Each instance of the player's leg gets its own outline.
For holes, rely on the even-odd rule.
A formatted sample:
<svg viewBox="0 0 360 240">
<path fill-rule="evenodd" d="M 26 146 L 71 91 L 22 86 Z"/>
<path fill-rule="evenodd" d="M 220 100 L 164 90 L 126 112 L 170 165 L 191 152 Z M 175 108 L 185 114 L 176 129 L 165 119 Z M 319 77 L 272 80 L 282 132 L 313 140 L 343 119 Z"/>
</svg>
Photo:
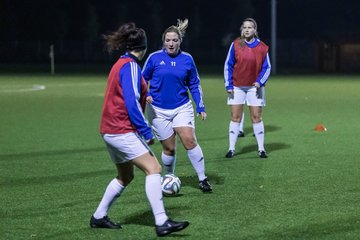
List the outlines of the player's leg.
<svg viewBox="0 0 360 240">
<path fill-rule="evenodd" d="M 91 217 L 90 222 L 90 227 L 95 228 L 109 228 L 114 229 L 121 228 L 121 225 L 117 223 L 112 222 L 107 215 L 107 212 L 111 206 L 121 194 L 125 187 L 120 184 L 116 178 L 114 178 L 108 185 L 102 198 L 102 199 L 95 212 Z"/>
<path fill-rule="evenodd" d="M 254 134 L 256 138 L 258 146 L 258 153 L 260 158 L 266 158 L 267 156 L 264 146 L 264 142 L 265 134 L 264 124 L 262 118 L 262 109 L 264 105 L 265 107 L 265 97 L 264 90 L 263 88 L 257 89 L 255 87 L 250 90 L 249 90 L 247 95 L 248 99 L 247 99 L 250 111 L 250 114 L 251 120 L 253 124 L 253 128 Z"/>
<path fill-rule="evenodd" d="M 264 124 L 262 120 L 262 107 L 258 106 L 251 106 L 250 109 L 251 117 L 253 124 L 253 130 L 257 141 L 259 157 L 264 158 L 266 158 L 267 157 L 266 152 L 264 146 L 264 141 L 265 135 Z"/>
<path fill-rule="evenodd" d="M 233 93 L 234 94 L 228 94 L 227 105 L 229 105 L 231 109 L 231 120 L 229 124 L 229 146 L 227 154 L 224 156 L 227 158 L 231 158 L 234 156 L 235 152 L 235 147 L 240 129 L 240 123 L 243 117 L 243 107 L 245 103 L 246 99 L 246 89 L 235 87 Z"/>
<path fill-rule="evenodd" d="M 238 134 L 240 130 L 240 122 L 242 118 L 243 112 L 243 104 L 239 104 L 235 105 L 231 105 L 231 120 L 229 126 L 229 148 L 227 153 L 225 157 L 230 158 L 234 157 L 236 142 L 237 142 Z"/>
<path fill-rule="evenodd" d="M 175 130 L 179 137 L 185 149 L 187 150 L 187 154 L 190 161 L 198 177 L 199 181 L 199 185 L 200 189 L 204 192 L 212 192 L 212 188 L 206 175 L 205 174 L 205 164 L 204 155 L 202 150 L 196 139 L 195 130 L 193 127 L 176 127 Z"/>
<path fill-rule="evenodd" d="M 160 140 L 160 141 L 162 145 L 162 153 L 161 157 L 165 174 L 174 174 L 175 170 L 176 162 L 176 137 L 175 133 L 168 138 L 164 140 Z"/>
<path fill-rule="evenodd" d="M 242 116 L 240 123 L 238 137 L 242 137 L 246 136 L 244 134 L 244 116 L 245 118 L 244 110 Z"/>
<path fill-rule="evenodd" d="M 205 174 L 205 162 L 203 153 L 201 148 L 197 141 L 195 133 L 195 124 L 194 111 L 191 102 L 188 103 L 180 107 L 176 110 L 176 114 L 173 119 L 173 126 L 174 130 L 179 137 L 184 147 L 187 151 L 188 157 L 194 169 L 197 174 L 199 181 L 199 185 L 200 189 L 204 192 L 211 192 L 212 190 L 211 186 Z"/>
<path fill-rule="evenodd" d="M 161 171 L 161 167 L 156 158 L 150 150 L 149 152 L 137 158 L 132 161 L 136 166 L 144 172 L 146 176 L 145 183 L 145 191 L 153 213 L 155 220 L 155 229 L 158 236 L 164 236 L 173 232 L 179 231 L 185 228 L 190 224 L 186 221 L 174 221 L 169 218 L 166 213 L 163 201 L 161 186 L 161 177 L 160 173 Z"/>
<path fill-rule="evenodd" d="M 90 226 L 93 228 L 121 228 L 120 224 L 113 223 L 108 217 L 108 211 L 112 205 L 120 196 L 125 189 L 125 188 L 132 180 L 134 176 L 133 173 L 133 166 L 131 162 L 129 157 L 134 154 L 142 154 L 142 150 L 143 151 L 147 149 L 142 149 L 138 150 L 132 147 L 137 145 L 138 140 L 137 136 L 133 132 L 128 134 L 123 134 L 113 135 L 105 134 L 103 138 L 107 146 L 108 151 L 117 169 L 117 177 L 112 180 L 108 185 L 98 206 L 95 212 L 92 216 L 90 220 Z"/>
<path fill-rule="evenodd" d="M 162 200 L 161 179 L 161 167 L 154 155 L 150 152 L 148 152 L 143 155 L 136 158 L 131 162 L 144 172 L 146 176 L 145 183 L 145 190 L 146 194 L 151 206 L 155 219 L 156 225 L 162 225 L 168 218 L 165 211 L 164 205 Z"/>
<path fill-rule="evenodd" d="M 151 123 L 152 121 L 152 128 L 157 138 L 162 145 L 163 150 L 162 151 L 161 158 L 164 171 L 165 174 L 174 174 L 176 163 L 176 137 L 175 133 L 173 129 L 173 124 L 171 120 L 174 113 L 174 110 L 168 110 L 162 109 L 152 106 L 152 113 L 153 111 L 152 117 Z"/>
</svg>

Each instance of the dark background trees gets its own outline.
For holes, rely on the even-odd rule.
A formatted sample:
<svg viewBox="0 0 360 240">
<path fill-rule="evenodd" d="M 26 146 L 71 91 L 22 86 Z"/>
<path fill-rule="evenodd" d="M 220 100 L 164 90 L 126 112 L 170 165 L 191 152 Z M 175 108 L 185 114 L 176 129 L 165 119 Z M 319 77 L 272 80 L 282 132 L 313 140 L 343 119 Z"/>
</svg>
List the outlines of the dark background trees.
<svg viewBox="0 0 360 240">
<path fill-rule="evenodd" d="M 191 53 L 199 64 L 222 65 L 229 45 L 232 39 L 238 35 L 240 22 L 247 17 L 252 17 L 257 20 L 261 39 L 271 45 L 270 39 L 271 13 L 270 8 L 271 0 L 231 0 L 217 1 L 199 0 L 189 1 L 133 0 L 60 0 L 56 1 L 42 0 L 27 1 L 13 0 L 0 0 L 0 63 L 40 63 L 48 61 L 48 50 L 50 45 L 54 44 L 58 63 L 104 63 L 110 59 L 102 49 L 102 43 L 101 34 L 114 30 L 122 23 L 132 21 L 147 31 L 149 42 L 149 52 L 161 48 L 161 35 L 164 29 L 171 25 L 176 24 L 177 19 L 189 18 L 189 27 L 182 48 Z M 295 66 L 313 66 L 318 64 L 319 51 L 327 51 L 322 49 L 323 43 L 335 44 L 335 49 L 341 49 L 342 43 L 360 44 L 360 18 L 358 12 L 360 3 L 355 0 L 336 1 L 314 0 L 277 0 L 277 28 L 279 60 L 280 67 L 287 67 L 285 63 L 291 63 Z M 303 50 L 297 53 L 298 48 Z"/>
</svg>

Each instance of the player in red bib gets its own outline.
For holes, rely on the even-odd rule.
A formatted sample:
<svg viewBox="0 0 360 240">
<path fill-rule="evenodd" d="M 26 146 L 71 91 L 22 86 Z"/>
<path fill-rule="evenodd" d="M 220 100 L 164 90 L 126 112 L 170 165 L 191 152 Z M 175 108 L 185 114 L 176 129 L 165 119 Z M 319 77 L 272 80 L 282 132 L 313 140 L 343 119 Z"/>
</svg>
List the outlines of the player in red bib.
<svg viewBox="0 0 360 240">
<path fill-rule="evenodd" d="M 113 66 L 108 78 L 107 87 L 104 101 L 100 128 L 100 132 L 106 145 L 111 158 L 117 169 L 117 177 L 110 182 L 107 187 L 100 203 L 90 220 L 90 227 L 95 228 L 108 228 L 117 229 L 122 227 L 118 224 L 113 222 L 108 218 L 107 213 L 112 204 L 122 195 L 122 193 L 134 177 L 134 165 L 142 170 L 146 175 L 145 184 L 145 191 L 155 219 L 155 231 L 158 236 L 164 236 L 174 232 L 182 230 L 188 226 L 190 222 L 184 221 L 177 222 L 172 220 L 167 216 L 163 202 L 161 184 L 161 166 L 149 146 L 154 143 L 154 138 L 151 130 L 143 114 L 145 109 L 147 85 L 141 73 L 141 69 L 137 62 L 143 59 L 147 49 L 147 42 L 146 35 L 144 30 L 136 27 L 135 23 L 128 23 L 123 25 L 116 31 L 108 35 L 104 36 L 108 49 L 110 52 L 116 49 L 126 49 L 126 51 Z"/>
<path fill-rule="evenodd" d="M 253 125 L 254 134 L 256 138 L 258 146 L 258 154 L 260 158 L 266 158 L 267 156 L 264 146 L 264 125 L 262 119 L 262 109 L 265 105 L 265 94 L 264 87 L 269 77 L 271 70 L 271 66 L 268 51 L 268 46 L 258 38 L 257 27 L 256 21 L 251 18 L 247 18 L 242 23 L 240 29 L 241 35 L 232 42 L 224 66 L 224 81 L 226 90 L 228 94 L 227 104 L 231 106 L 231 120 L 229 126 L 229 149 L 225 157 L 232 158 L 235 153 L 235 146 L 237 139 L 243 114 L 243 109 L 245 104 L 249 105 L 250 115 Z"/>
</svg>

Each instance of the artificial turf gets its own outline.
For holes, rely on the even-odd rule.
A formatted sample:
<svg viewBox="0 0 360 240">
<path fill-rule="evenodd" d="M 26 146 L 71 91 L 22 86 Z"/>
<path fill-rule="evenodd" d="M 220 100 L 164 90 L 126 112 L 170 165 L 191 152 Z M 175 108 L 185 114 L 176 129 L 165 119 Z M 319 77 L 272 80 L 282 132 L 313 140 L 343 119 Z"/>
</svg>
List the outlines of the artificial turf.
<svg viewBox="0 0 360 240">
<path fill-rule="evenodd" d="M 238 140 L 235 158 L 225 159 L 228 145 L 228 129 L 230 114 L 221 75 L 202 75 L 201 80 L 208 117 L 206 121 L 196 120 L 196 129 L 198 141 L 205 155 L 206 169 L 213 187 L 213 194 L 202 194 L 198 188 L 197 178 L 182 146 L 178 146 L 176 173 L 182 181 L 182 187 L 179 197 L 165 198 L 166 209 L 173 219 L 186 219 L 192 224 L 184 231 L 171 235 L 178 239 L 332 239 L 359 239 L 360 233 L 360 170 L 359 158 L 360 80 L 359 76 L 324 75 L 272 76 L 266 88 L 267 105 L 262 116 L 265 124 L 265 146 L 269 156 L 266 160 L 258 158 L 256 141 L 252 134 L 248 109 L 245 118 L 245 137 Z M 109 181 L 115 177 L 116 172 L 98 132 L 106 75 L 107 74 L 67 74 L 51 76 L 46 74 L 1 74 L 0 79 L 0 239 L 156 239 L 153 217 L 144 192 L 144 174 L 137 169 L 135 173 L 135 179 L 109 213 L 110 218 L 123 224 L 122 230 L 90 229 L 88 223 L 91 215 L 95 210 Z M 323 132 L 313 131 L 317 123 L 323 123 L 328 130 Z M 160 157 L 161 149 L 158 141 L 153 147 L 155 154 Z"/>
</svg>

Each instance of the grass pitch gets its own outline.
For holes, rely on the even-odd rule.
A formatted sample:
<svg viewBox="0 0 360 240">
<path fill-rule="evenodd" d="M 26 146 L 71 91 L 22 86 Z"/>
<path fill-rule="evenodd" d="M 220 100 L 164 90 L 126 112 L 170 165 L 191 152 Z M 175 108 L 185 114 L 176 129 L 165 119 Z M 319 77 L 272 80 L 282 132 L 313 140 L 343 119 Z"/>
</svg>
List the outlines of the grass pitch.
<svg viewBox="0 0 360 240">
<path fill-rule="evenodd" d="M 197 137 L 205 155 L 206 169 L 214 190 L 214 194 L 202 194 L 197 185 L 197 179 L 183 148 L 179 145 L 176 172 L 183 183 L 180 196 L 165 199 L 166 207 L 171 218 L 188 220 L 192 223 L 187 229 L 170 236 L 179 239 L 275 239 L 358 239 L 360 235 L 360 204 L 359 157 L 360 81 L 359 76 L 273 76 L 266 87 L 267 105 L 264 110 L 265 144 L 269 157 L 265 160 L 257 158 L 257 147 L 247 109 L 245 124 L 245 137 L 238 140 L 236 157 L 229 159 L 224 158 L 228 145 L 228 126 L 230 117 L 222 77 L 202 75 L 202 84 L 208 116 L 206 121 L 196 120 Z M 107 72 L 101 75 L 64 75 L 50 76 L 42 74 L 0 75 L 0 216 L 0 239 L 156 239 L 152 214 L 144 192 L 144 176 L 138 169 L 135 174 L 136 178 L 109 212 L 109 216 L 123 225 L 122 230 L 90 229 L 87 223 L 100 200 L 106 186 L 116 173 L 98 131 Z M 319 123 L 325 124 L 327 132 L 315 132 L 314 127 Z M 160 144 L 156 143 L 152 149 L 160 157 Z"/>
</svg>

